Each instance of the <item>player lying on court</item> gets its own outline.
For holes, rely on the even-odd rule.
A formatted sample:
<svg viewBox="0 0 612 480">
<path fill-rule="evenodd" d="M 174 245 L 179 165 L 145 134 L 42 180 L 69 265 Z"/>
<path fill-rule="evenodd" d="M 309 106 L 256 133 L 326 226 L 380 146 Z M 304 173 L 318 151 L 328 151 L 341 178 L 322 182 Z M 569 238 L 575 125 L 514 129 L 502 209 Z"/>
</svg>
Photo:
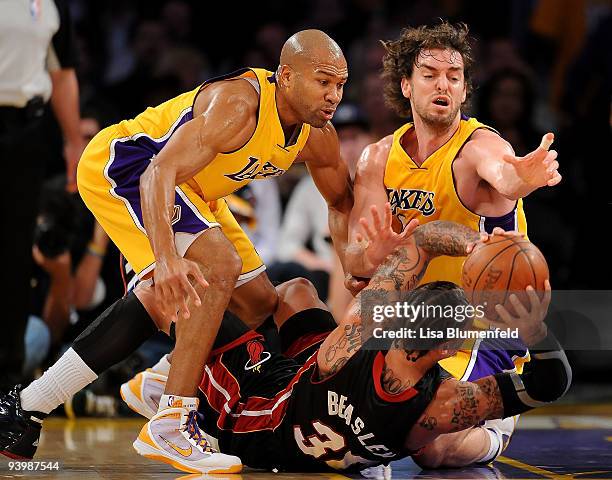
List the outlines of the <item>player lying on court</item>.
<svg viewBox="0 0 612 480">
<path fill-rule="evenodd" d="M 200 435 L 195 440 L 223 452 L 239 456 L 246 465 L 257 468 L 302 471 L 357 469 L 390 462 L 411 455 L 422 467 L 461 466 L 493 460 L 502 449 L 502 439 L 496 442 L 480 426 L 483 421 L 513 416 L 555 400 L 566 392 L 571 382 L 571 370 L 561 347 L 543 322 L 550 299 L 549 283 L 542 301 L 533 290 L 527 290 L 531 305 L 518 310 L 520 316 L 514 318 L 500 305 L 498 311 L 505 324 L 518 329 L 521 339 L 536 352 L 521 374 L 500 372 L 469 383 L 451 378 L 438 364 L 439 360 L 453 354 L 458 345 L 443 343 L 430 350 L 407 350 L 400 340 L 381 349 L 373 337 L 371 315 L 361 313 L 362 296 L 377 297 L 383 305 L 393 293 L 406 292 L 401 298 L 413 304 L 463 306 L 469 304 L 461 288 L 450 282 L 435 282 L 416 287 L 430 260 L 441 255 L 463 256 L 479 241 L 486 241 L 478 233 L 453 222 L 436 221 L 417 228 L 404 245 L 396 249 L 376 271 L 368 286 L 359 294 L 338 326 L 307 281 L 297 280 L 278 286 L 281 301 L 275 315 L 284 355 L 270 352 L 262 338 L 234 317 L 225 316 L 200 386 Z M 164 376 L 145 371 L 141 389 L 132 399 L 131 407 L 140 413 L 153 412 L 163 389 Z M 459 325 L 454 318 L 433 316 L 410 322 L 412 329 L 423 325 L 437 330 Z M 150 435 L 146 424 L 133 446 L 144 456 L 149 454 Z M 190 450 L 189 442 L 167 447 Z M 188 464 L 174 465 L 188 471 Z M 151 455 L 160 453 L 153 447 Z"/>
</svg>

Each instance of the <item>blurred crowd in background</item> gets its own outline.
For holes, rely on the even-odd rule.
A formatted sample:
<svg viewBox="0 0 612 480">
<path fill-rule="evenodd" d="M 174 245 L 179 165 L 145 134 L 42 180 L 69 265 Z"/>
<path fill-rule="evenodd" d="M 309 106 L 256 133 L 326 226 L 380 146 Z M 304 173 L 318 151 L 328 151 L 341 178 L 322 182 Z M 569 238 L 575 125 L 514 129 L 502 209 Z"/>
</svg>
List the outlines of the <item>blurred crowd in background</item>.
<svg viewBox="0 0 612 480">
<path fill-rule="evenodd" d="M 563 180 L 558 187 L 536 191 L 525 200 L 529 237 L 543 252 L 549 263 L 553 289 L 610 289 L 612 273 L 606 242 L 597 239 L 612 216 L 609 180 L 612 83 L 612 1 L 561 0 L 413 0 L 307 0 L 216 3 L 213 11 L 208 2 L 179 0 L 111 0 L 107 1 L 69 0 L 78 54 L 77 70 L 80 92 L 82 136 L 88 141 L 102 128 L 193 88 L 205 80 L 247 66 L 276 69 L 281 46 L 292 33 L 305 28 L 322 28 L 342 46 L 350 68 L 344 99 L 334 118 L 344 157 L 353 167 L 364 146 L 391 133 L 404 122 L 384 105 L 380 72 L 384 50 L 379 40 L 395 39 L 403 27 L 437 22 L 437 18 L 467 22 L 475 41 L 475 94 L 464 112 L 497 129 L 521 156 L 537 147 L 544 132 L 553 131 Z M 41 215 L 60 228 L 52 234 L 39 231 L 33 257 L 38 266 L 32 281 L 33 297 L 31 312 L 36 321 L 29 324 L 29 353 L 26 369 L 30 373 L 75 336 L 110 303 L 123 294 L 119 255 L 82 204 L 63 192 L 59 178 L 64 172 L 60 130 L 49 118 L 48 138 L 49 156 Z M 284 176 L 253 183 L 227 200 L 231 208 L 255 244 L 273 281 L 280 282 L 299 275 L 309 278 L 332 307 L 342 283 L 327 228 L 327 207 L 304 168 L 296 165 Z M 128 378 L 128 373 L 154 362 L 169 346 L 161 337 L 100 381 L 113 385 Z M 68 296 L 60 286 L 69 276 L 78 287 Z M 99 255 L 83 255 L 93 243 Z M 51 304 L 50 295 L 65 297 Z"/>
</svg>

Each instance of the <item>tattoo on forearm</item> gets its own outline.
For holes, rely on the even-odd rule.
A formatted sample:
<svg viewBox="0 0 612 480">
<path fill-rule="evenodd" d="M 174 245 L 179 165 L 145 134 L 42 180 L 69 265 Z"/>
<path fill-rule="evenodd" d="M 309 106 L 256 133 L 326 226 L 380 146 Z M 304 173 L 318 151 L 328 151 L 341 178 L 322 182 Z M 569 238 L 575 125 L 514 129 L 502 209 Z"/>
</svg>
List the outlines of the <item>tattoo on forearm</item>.
<svg viewBox="0 0 612 480">
<path fill-rule="evenodd" d="M 503 402 L 497 382 L 494 377 L 485 377 L 485 378 L 478 380 L 477 383 L 483 396 L 487 399 L 488 403 L 487 413 L 486 417 L 489 419 L 502 418 L 504 411 Z"/>
<path fill-rule="evenodd" d="M 336 358 L 337 354 L 351 354 L 358 350 L 362 343 L 362 336 L 363 326 L 356 324 L 351 324 L 344 327 L 344 335 L 335 343 L 328 347 L 328 348 L 325 352 L 325 359 L 327 363 L 331 363 Z"/>
<path fill-rule="evenodd" d="M 322 373 L 321 372 L 319 376 L 321 380 L 331 376 L 338 372 L 348 361 L 349 357 L 344 356 L 339 358 L 333 363 L 328 372 Z"/>
<path fill-rule="evenodd" d="M 453 256 L 464 256 L 466 253 L 466 248 L 468 244 L 479 240 L 479 233 L 469 228 L 454 222 L 444 221 L 439 220 L 430 222 L 417 228 L 414 233 L 417 244 L 431 255 L 434 256 L 446 255 Z"/>
<path fill-rule="evenodd" d="M 478 414 L 479 401 L 476 395 L 476 390 L 477 386 L 468 382 L 458 382 L 456 389 L 457 402 L 453 409 L 451 420 L 451 424 L 455 425 L 452 431 L 459 431 L 477 424 L 480 420 Z"/>
<path fill-rule="evenodd" d="M 437 420 L 435 417 L 431 416 L 424 416 L 418 424 L 421 427 L 427 430 L 432 431 L 437 425 Z"/>
<path fill-rule="evenodd" d="M 391 394 L 397 394 L 402 392 L 406 390 L 411 387 L 411 383 L 407 380 L 404 384 L 391 369 L 384 365 L 382 375 L 382 385 L 385 391 Z"/>
<path fill-rule="evenodd" d="M 422 258 L 421 252 L 412 245 L 398 248 L 380 265 L 370 283 L 368 290 L 370 292 L 378 290 L 383 292 L 394 291 L 403 291 L 413 289 L 418 283 L 423 276 L 428 263 L 426 259 Z"/>
</svg>

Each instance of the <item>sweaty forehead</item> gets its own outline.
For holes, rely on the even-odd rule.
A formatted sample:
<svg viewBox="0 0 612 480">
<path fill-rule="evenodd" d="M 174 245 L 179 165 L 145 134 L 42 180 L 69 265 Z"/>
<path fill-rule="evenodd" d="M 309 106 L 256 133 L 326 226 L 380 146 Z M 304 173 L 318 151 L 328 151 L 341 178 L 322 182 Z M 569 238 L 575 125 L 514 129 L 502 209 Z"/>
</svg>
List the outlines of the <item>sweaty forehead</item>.
<svg viewBox="0 0 612 480">
<path fill-rule="evenodd" d="M 348 72 L 347 63 L 344 56 L 341 51 L 332 51 L 321 49 L 319 50 L 312 50 L 303 54 L 294 56 L 293 65 L 303 70 L 313 72 L 322 72 L 334 75 L 346 76 Z"/>
<path fill-rule="evenodd" d="M 418 69 L 423 66 L 430 66 L 436 68 L 446 68 L 453 67 L 464 68 L 464 64 L 462 56 L 458 51 L 450 49 L 422 49 L 415 60 L 415 65 Z"/>
<path fill-rule="evenodd" d="M 348 71 L 347 64 L 343 57 L 340 59 L 336 59 L 335 61 L 330 59 L 327 60 L 313 61 L 311 65 L 314 73 L 323 73 L 340 77 L 348 77 Z"/>
</svg>

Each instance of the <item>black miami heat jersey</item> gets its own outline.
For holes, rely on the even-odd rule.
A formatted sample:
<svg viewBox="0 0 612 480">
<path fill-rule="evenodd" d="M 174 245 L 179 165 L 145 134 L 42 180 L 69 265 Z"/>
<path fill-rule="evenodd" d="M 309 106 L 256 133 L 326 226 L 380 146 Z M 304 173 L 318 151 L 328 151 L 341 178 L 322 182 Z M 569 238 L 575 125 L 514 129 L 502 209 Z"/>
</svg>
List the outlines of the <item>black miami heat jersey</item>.
<svg viewBox="0 0 612 480">
<path fill-rule="evenodd" d="M 222 348 L 216 346 L 199 387 L 201 400 L 199 409 L 203 416 L 202 427 L 222 452 L 239 456 L 245 465 L 256 468 L 296 471 L 355 470 L 400 459 L 410 454 L 404 446 L 408 433 L 431 401 L 440 383 L 449 376 L 438 364 L 430 370 L 411 388 L 397 395 L 386 393 L 382 386 L 382 380 L 385 352 L 369 349 L 371 341 L 353 355 L 337 373 L 323 380 L 319 379 L 317 360 L 319 346 L 336 324 L 328 311 L 313 309 L 298 314 L 281 327 L 281 341 L 291 322 L 302 330 L 301 336 L 283 347 L 284 356 L 271 351 L 261 336 L 244 326 L 240 334 L 227 337 Z M 315 310 L 327 314 L 327 323 L 321 314 L 317 317 Z M 220 332 L 227 330 L 223 323 Z"/>
<path fill-rule="evenodd" d="M 286 456 L 295 470 L 317 470 L 326 465 L 337 470 L 356 470 L 369 466 L 388 463 L 411 454 L 404 446 L 408 433 L 431 401 L 441 381 L 448 377 L 438 365 L 426 373 L 415 386 L 397 395 L 388 394 L 382 387 L 382 377 L 384 362 L 384 352 L 361 349 L 335 375 L 319 381 L 315 354 L 305 365 L 308 371 L 302 373 L 294 387 L 281 427 Z"/>
</svg>

